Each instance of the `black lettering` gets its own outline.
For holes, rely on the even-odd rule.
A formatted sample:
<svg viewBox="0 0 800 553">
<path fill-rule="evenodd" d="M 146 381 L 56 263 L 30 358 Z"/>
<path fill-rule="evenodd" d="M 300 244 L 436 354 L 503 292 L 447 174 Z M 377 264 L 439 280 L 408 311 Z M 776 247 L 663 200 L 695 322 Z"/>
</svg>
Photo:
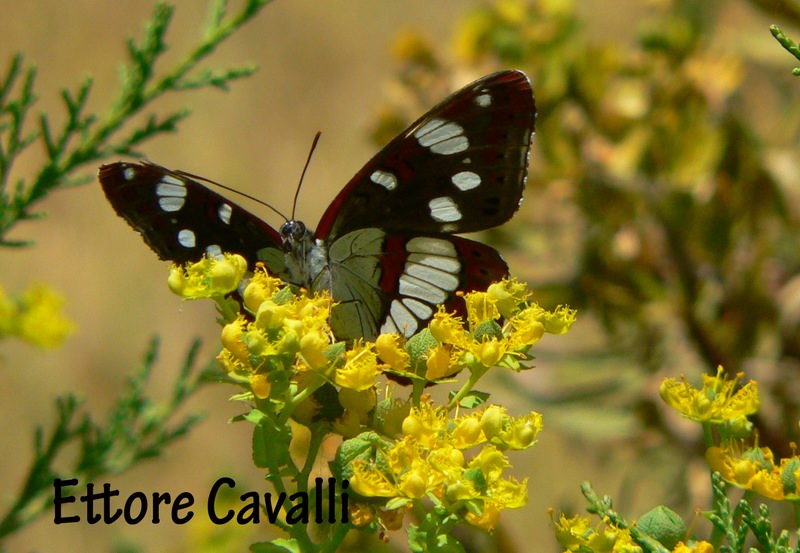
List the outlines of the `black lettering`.
<svg viewBox="0 0 800 553">
<path fill-rule="evenodd" d="M 322 495 L 322 478 L 318 477 L 315 480 L 315 522 L 319 524 L 323 523 L 322 506 L 323 502 Z M 329 510 L 333 506 L 329 504 Z"/>
<path fill-rule="evenodd" d="M 259 496 L 257 492 L 251 491 L 240 496 L 240 498 L 246 505 L 237 513 L 237 522 L 241 525 L 251 523 L 256 524 L 260 523 L 260 513 Z"/>
<path fill-rule="evenodd" d="M 265 511 L 266 509 L 268 519 L 271 524 L 275 524 L 278 514 L 279 514 L 286 499 L 286 494 L 287 493 L 283 492 L 278 495 L 278 499 L 277 503 L 273 509 L 272 497 L 271 493 L 264 493 L 265 507 Z"/>
<path fill-rule="evenodd" d="M 221 486 L 225 485 L 231 488 L 235 488 L 235 482 L 232 478 L 226 477 L 221 477 L 215 482 L 210 491 L 207 506 L 209 519 L 215 524 L 221 525 L 226 523 L 233 519 L 234 515 L 234 511 L 230 510 L 222 517 L 218 517 L 215 510 L 215 503 L 217 494 Z"/>
<path fill-rule="evenodd" d="M 161 503 L 171 504 L 171 495 L 167 492 L 163 493 L 157 492 L 153 492 L 153 517 L 152 522 L 156 524 L 160 523 L 160 507 Z"/>
<path fill-rule="evenodd" d="M 349 494 L 343 490 L 349 487 L 349 480 L 343 479 L 341 484 L 342 490 L 341 496 L 342 512 L 342 523 L 349 523 L 349 513 L 348 498 Z"/>
<path fill-rule="evenodd" d="M 77 515 L 66 517 L 62 517 L 61 508 L 62 504 L 75 503 L 76 499 L 73 495 L 63 496 L 61 494 L 63 486 L 75 486 L 79 483 L 77 478 L 66 480 L 56 478 L 53 483 L 54 489 L 54 498 L 55 514 L 54 523 L 56 524 L 80 522 L 80 517 Z"/>
<path fill-rule="evenodd" d="M 304 492 L 298 492 L 288 497 L 295 505 L 287 512 L 286 521 L 289 524 L 296 524 L 301 521 L 304 524 L 308 524 L 309 520 L 308 503 L 308 494 Z"/>
<path fill-rule="evenodd" d="M 102 492 L 95 493 L 93 483 L 88 483 L 85 494 L 80 497 L 81 502 L 87 503 L 87 521 L 91 524 L 96 524 L 102 520 L 105 524 L 110 524 L 116 521 L 122 515 L 122 510 L 118 508 L 111 514 L 111 498 L 120 495 L 119 490 L 112 490 L 110 483 L 104 483 Z M 94 502 L 99 499 L 102 500 L 102 515 L 94 513 Z"/>
<path fill-rule="evenodd" d="M 189 508 L 194 504 L 194 497 L 188 492 L 181 492 L 175 499 L 172 509 L 171 515 L 172 521 L 176 524 L 184 524 L 188 522 L 192 519 L 194 514 L 193 511 L 189 511 L 182 519 L 180 515 L 179 511 Z"/>
<path fill-rule="evenodd" d="M 124 520 L 129 524 L 134 525 L 139 523 L 145 516 L 147 512 L 147 499 L 144 493 L 139 491 L 136 491 L 128 497 L 125 503 Z M 133 503 L 137 499 L 140 503 L 140 508 L 137 516 L 132 518 L 131 513 Z"/>
</svg>

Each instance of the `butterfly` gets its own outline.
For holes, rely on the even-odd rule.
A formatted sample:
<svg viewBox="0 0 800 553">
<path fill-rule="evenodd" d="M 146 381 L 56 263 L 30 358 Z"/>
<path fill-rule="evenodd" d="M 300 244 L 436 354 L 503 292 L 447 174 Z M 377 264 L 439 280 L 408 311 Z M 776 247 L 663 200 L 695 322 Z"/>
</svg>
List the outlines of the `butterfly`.
<svg viewBox="0 0 800 553">
<path fill-rule="evenodd" d="M 531 86 L 524 72 L 507 70 L 485 76 L 448 96 L 388 143 L 345 186 L 327 208 L 314 232 L 298 219 L 287 220 L 277 231 L 259 218 L 197 181 L 193 175 L 148 163 L 117 162 L 99 167 L 98 179 L 114 210 L 138 232 L 159 257 L 180 264 L 223 252 L 241 253 L 253 268 L 258 260 L 264 262 L 269 272 L 290 283 L 312 290 L 329 290 L 336 303 L 329 318 L 334 335 L 340 340 L 373 339 L 380 333 L 393 332 L 411 336 L 426 325 L 441 304 L 451 305 L 457 292 L 483 289 L 508 275 L 507 265 L 495 248 L 455 235 L 493 228 L 509 220 L 521 204 L 536 113 Z"/>
</svg>

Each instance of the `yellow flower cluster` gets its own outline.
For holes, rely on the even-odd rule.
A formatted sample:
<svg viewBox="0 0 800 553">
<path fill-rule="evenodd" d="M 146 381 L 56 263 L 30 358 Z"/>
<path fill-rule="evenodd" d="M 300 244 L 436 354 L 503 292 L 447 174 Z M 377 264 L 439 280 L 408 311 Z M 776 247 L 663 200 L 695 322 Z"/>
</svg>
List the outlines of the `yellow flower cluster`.
<svg viewBox="0 0 800 553">
<path fill-rule="evenodd" d="M 34 345 L 44 348 L 51 348 L 59 346 L 67 336 L 74 332 L 75 327 L 73 323 L 62 315 L 62 310 L 65 299 L 51 288 L 43 284 L 33 284 L 22 294 L 17 298 L 11 298 L 6 294 L 4 289 L 0 286 L 0 338 L 7 336 L 16 336 Z"/>
<path fill-rule="evenodd" d="M 502 509 L 523 507 L 527 501 L 527 478 L 520 483 L 512 478 L 504 479 L 501 474 L 511 464 L 501 450 L 510 449 L 521 450 L 532 446 L 542 426 L 541 414 L 534 413 L 518 418 L 509 417 L 504 408 L 493 405 L 465 416 L 449 418 L 445 410 L 425 403 L 412 410 L 402 423 L 402 438 L 394 442 L 375 438 L 374 433 L 365 433 L 350 442 L 368 442 L 372 444 L 369 454 L 343 459 L 356 446 L 352 443 L 337 454 L 337 459 L 355 492 L 364 497 L 378 497 L 388 499 L 384 512 L 374 508 L 374 504 L 360 504 L 355 508 L 354 519 L 364 524 L 378 517 L 385 525 L 386 511 L 397 511 L 390 529 L 399 527 L 404 511 L 415 500 L 425 497 L 473 525 L 489 530 L 494 528 Z M 468 461 L 464 451 L 477 446 L 484 446 Z"/>
<path fill-rule="evenodd" d="M 618 528 L 610 524 L 601 523 L 596 527 L 592 527 L 588 518 L 578 515 L 568 518 L 562 513 L 558 521 L 554 521 L 556 539 L 566 552 L 597 553 L 642 553 L 642 548 L 634 542 L 628 529 Z"/>
<path fill-rule="evenodd" d="M 706 459 L 711 469 L 720 473 L 726 481 L 740 488 L 753 491 L 770 499 L 800 501 L 800 456 L 796 455 L 775 462 L 773 452 L 767 447 L 747 447 L 745 440 L 752 428 L 747 417 L 758 412 L 759 402 L 757 382 L 751 381 L 736 389 L 744 375 L 740 373 L 731 379 L 725 377 L 722 366 L 718 368 L 715 376 L 704 375 L 702 389 L 693 388 L 684 380 L 667 379 L 661 384 L 660 392 L 663 400 L 686 417 L 707 425 L 717 425 L 722 436 L 720 445 L 707 444 Z"/>
<path fill-rule="evenodd" d="M 575 319 L 575 310 L 560 306 L 551 312 L 528 300 L 530 295 L 525 284 L 511 278 L 491 285 L 486 292 L 472 292 L 464 294 L 467 313 L 467 324 L 459 317 L 440 308 L 428 328 L 409 340 L 405 347 L 408 356 L 401 354 L 399 342 L 381 341 L 377 344 L 379 355 L 396 373 L 403 364 L 411 369 L 412 375 L 431 381 L 451 376 L 466 368 L 478 376 L 495 365 L 516 370 L 523 368 L 520 361 L 526 359 L 528 350 L 546 333 L 563 334 L 570 329 Z M 501 317 L 506 320 L 501 327 Z"/>
<path fill-rule="evenodd" d="M 190 299 L 220 297 L 231 292 L 236 289 L 247 270 L 247 261 L 240 255 L 227 253 L 221 256 L 206 256 L 200 261 L 182 266 L 172 264 L 167 284 L 172 292 L 185 298 Z"/>
<path fill-rule="evenodd" d="M 558 521 L 553 520 L 557 540 L 565 552 L 598 553 L 643 553 L 643 548 L 634 541 L 629 529 L 617 527 L 609 523 L 599 523 L 596 527 L 592 527 L 590 519 L 578 515 L 568 518 L 562 513 Z M 714 553 L 714 548 L 711 543 L 704 541 L 678 541 L 676 545 L 670 550 L 674 553 Z"/>
<path fill-rule="evenodd" d="M 772 451 L 765 447 L 746 448 L 741 440 L 728 440 L 718 447 L 710 447 L 705 455 L 711 469 L 719 472 L 726 481 L 740 488 L 753 491 L 769 499 L 796 501 L 800 500 L 800 456 L 794 455 L 775 463 Z"/>
<path fill-rule="evenodd" d="M 329 355 L 333 342 L 328 325 L 331 301 L 328 295 L 321 294 L 310 297 L 304 294 L 296 294 L 279 279 L 270 276 L 261 268 L 255 272 L 242 293 L 244 313 L 223 327 L 222 336 L 223 350 L 217 358 L 228 374 L 249 379 L 253 393 L 257 397 L 263 399 L 270 397 L 272 382 L 270 375 L 294 376 L 310 371 L 329 371 L 332 364 Z M 361 386 L 366 378 L 357 379 L 351 366 L 357 364 L 362 371 L 368 371 L 362 356 L 357 356 L 340 369 L 351 377 L 346 383 Z M 373 378 L 370 385 L 374 384 L 374 376 L 378 372 L 372 367 Z M 297 379 L 307 384 L 307 379 Z"/>
<path fill-rule="evenodd" d="M 703 375 L 703 387 L 699 389 L 694 388 L 684 379 L 678 380 L 670 378 L 664 379 L 659 391 L 663 401 L 675 409 L 685 417 L 703 423 L 737 425 L 758 410 L 759 406 L 757 382 L 751 381 L 737 390 L 737 386 L 743 376 L 742 372 L 732 379 L 727 378 L 721 365 L 715 376 Z"/>
</svg>

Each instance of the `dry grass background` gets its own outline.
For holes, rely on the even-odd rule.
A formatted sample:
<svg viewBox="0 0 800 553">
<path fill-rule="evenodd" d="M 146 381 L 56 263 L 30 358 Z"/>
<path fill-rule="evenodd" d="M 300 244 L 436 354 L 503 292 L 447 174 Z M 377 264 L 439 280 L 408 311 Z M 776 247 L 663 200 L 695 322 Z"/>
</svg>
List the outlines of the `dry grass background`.
<svg viewBox="0 0 800 553">
<path fill-rule="evenodd" d="M 435 42 L 448 42 L 459 15 L 479 2 L 460 0 L 389 2 L 282 0 L 271 5 L 252 23 L 222 46 L 210 62 L 216 67 L 253 61 L 262 67 L 254 77 L 234 84 L 230 92 L 205 91 L 169 98 L 170 106 L 190 106 L 194 112 L 178 133 L 149 142 L 143 149 L 151 160 L 215 179 L 264 199 L 287 212 L 312 137 L 318 129 L 324 132 L 301 194 L 299 213 L 312 225 L 339 189 L 375 151 L 364 137 L 393 70 L 388 44 L 401 27 L 416 27 Z M 109 207 L 97 183 L 56 193 L 38 207 L 49 214 L 45 220 L 18 225 L 10 238 L 32 238 L 38 246 L 26 250 L 1 252 L 0 281 L 10 292 L 22 289 L 30 281 L 45 280 L 68 297 L 67 311 L 80 329 L 59 351 L 41 351 L 9 339 L 0 348 L 0 411 L 3 419 L 0 443 L 0 502 L 15 496 L 29 458 L 33 429 L 52 420 L 54 398 L 71 390 L 83 395 L 88 409 L 100 419 L 119 394 L 153 334 L 162 336 L 161 357 L 150 386 L 157 398 L 165 395 L 193 335 L 204 337 L 203 361 L 217 352 L 218 329 L 210 302 L 182 303 L 166 288 L 166 268 Z M 81 0 L 23 2 L 0 0 L 0 63 L 3 67 L 17 50 L 38 65 L 39 110 L 58 114 L 58 89 L 74 86 L 88 74 L 96 79 L 91 105 L 99 109 L 111 102 L 126 35 L 138 35 L 153 2 Z M 234 476 L 244 490 L 264 488 L 249 458 L 250 425 L 225 422 L 242 408 L 227 401 L 230 390 L 211 385 L 194 398 L 190 409 L 207 412 L 207 419 L 188 437 L 170 449 L 169 454 L 109 480 L 125 494 L 135 491 L 192 491 L 200 509 L 211 483 L 220 476 Z M 580 454 L 544 434 L 541 445 L 516 457 L 515 473 L 531 477 L 529 507 L 508 515 L 506 528 L 521 550 L 554 550 L 545 509 L 567 497 L 577 502 L 577 482 L 590 476 Z M 23 530 L 7 543 L 9 551 L 107 551 L 122 543 L 140 544 L 147 551 L 190 551 L 191 535 L 203 531 L 200 521 L 181 527 L 168 522 L 135 526 L 78 524 L 55 526 L 50 515 Z M 198 38 L 205 15 L 205 1 L 181 0 L 168 38 L 172 49 L 166 61 L 174 61 Z M 583 9 L 601 8 L 608 26 L 593 18 L 590 31 L 623 35 L 627 23 L 594 1 Z M 30 174 L 38 159 L 32 154 L 18 166 L 19 174 Z M 618 3 L 627 20 L 635 13 Z M 279 223 L 273 215 L 258 210 L 272 223 Z"/>
</svg>

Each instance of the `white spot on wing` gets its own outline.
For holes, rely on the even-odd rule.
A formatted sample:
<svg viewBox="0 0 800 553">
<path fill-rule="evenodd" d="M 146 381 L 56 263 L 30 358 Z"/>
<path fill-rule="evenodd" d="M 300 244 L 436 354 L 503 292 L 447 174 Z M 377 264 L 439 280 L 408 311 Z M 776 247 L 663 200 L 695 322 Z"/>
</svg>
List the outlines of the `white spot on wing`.
<svg viewBox="0 0 800 553">
<path fill-rule="evenodd" d="M 382 186 L 390 191 L 395 189 L 398 184 L 397 178 L 391 173 L 379 170 L 376 170 L 370 177 L 371 181 Z"/>
<path fill-rule="evenodd" d="M 127 166 L 123 171 L 123 175 L 124 179 L 128 181 L 132 181 L 135 177 L 136 173 L 135 169 L 129 166 Z"/>
<path fill-rule="evenodd" d="M 404 270 L 405 274 L 418 278 L 445 291 L 454 291 L 458 286 L 459 281 L 457 277 L 447 272 L 425 265 L 413 263 L 407 263 Z"/>
<path fill-rule="evenodd" d="M 178 181 L 177 183 L 166 182 L 163 180 L 156 185 L 156 194 L 160 197 L 187 197 L 187 191 L 184 185 Z"/>
<path fill-rule="evenodd" d="M 418 322 L 411 312 L 401 303 L 397 300 L 393 300 L 391 304 L 390 311 L 391 319 L 393 319 L 394 323 L 406 336 L 410 336 L 416 332 L 418 326 Z"/>
<path fill-rule="evenodd" d="M 170 184 L 183 187 L 184 186 L 183 182 L 179 179 L 171 175 L 167 174 L 162 177 L 161 182 L 161 183 Z"/>
<path fill-rule="evenodd" d="M 461 220 L 462 215 L 452 198 L 444 196 L 446 197 L 433 198 L 429 203 L 430 212 L 433 219 L 438 222 L 452 222 Z"/>
<path fill-rule="evenodd" d="M 188 229 L 183 229 L 178 232 L 178 241 L 180 245 L 186 248 L 194 248 L 196 244 L 196 238 L 194 232 Z"/>
<path fill-rule="evenodd" d="M 401 295 L 417 298 L 425 301 L 430 304 L 435 305 L 443 303 L 447 297 L 447 293 L 435 286 L 418 278 L 411 276 L 407 274 L 403 274 L 399 279 L 399 285 L 398 290 Z"/>
<path fill-rule="evenodd" d="M 461 264 L 457 258 L 453 257 L 449 257 L 427 254 L 413 253 L 408 256 L 407 262 L 429 266 L 452 274 L 458 274 L 461 268 Z"/>
<path fill-rule="evenodd" d="M 226 203 L 222 203 L 218 209 L 218 215 L 221 221 L 225 224 L 230 224 L 230 220 L 232 213 L 232 207 Z"/>
<path fill-rule="evenodd" d="M 380 329 L 379 333 L 401 333 L 399 329 L 398 330 L 393 321 L 389 315 L 386 320 Z"/>
<path fill-rule="evenodd" d="M 406 245 L 406 250 L 410 253 L 424 253 L 456 258 L 457 254 L 455 247 L 450 241 L 436 238 L 426 237 L 417 237 L 408 241 Z"/>
<path fill-rule="evenodd" d="M 421 146 L 429 148 L 434 153 L 448 155 L 460 152 L 466 150 L 469 146 L 469 142 L 464 134 L 464 129 L 458 124 L 435 118 L 427 122 L 414 133 L 414 136 L 418 141 Z"/>
<path fill-rule="evenodd" d="M 159 206 L 163 211 L 172 212 L 180 210 L 184 205 L 187 194 L 187 190 L 181 182 L 169 176 L 164 176 L 160 182 L 156 186 L 156 194 L 159 198 Z"/>
<path fill-rule="evenodd" d="M 403 305 L 416 315 L 416 317 L 424 321 L 432 317 L 433 311 L 431 307 L 417 300 L 409 298 L 404 298 L 402 301 Z"/>
<path fill-rule="evenodd" d="M 185 201 L 184 198 L 178 197 L 171 197 L 162 197 L 158 199 L 159 206 L 163 211 L 170 212 L 174 212 L 180 210 L 184 204 Z"/>
<path fill-rule="evenodd" d="M 222 251 L 219 245 L 214 244 L 210 245 L 206 248 L 206 254 L 210 257 L 219 259 L 223 257 Z"/>
<path fill-rule="evenodd" d="M 492 99 L 488 92 L 480 95 L 475 98 L 475 102 L 478 106 L 483 107 L 487 107 L 492 104 Z"/>
<path fill-rule="evenodd" d="M 481 184 L 481 180 L 480 176 L 473 172 L 469 171 L 462 171 L 452 176 L 451 180 L 458 189 L 462 191 L 467 191 L 476 188 Z"/>
</svg>

